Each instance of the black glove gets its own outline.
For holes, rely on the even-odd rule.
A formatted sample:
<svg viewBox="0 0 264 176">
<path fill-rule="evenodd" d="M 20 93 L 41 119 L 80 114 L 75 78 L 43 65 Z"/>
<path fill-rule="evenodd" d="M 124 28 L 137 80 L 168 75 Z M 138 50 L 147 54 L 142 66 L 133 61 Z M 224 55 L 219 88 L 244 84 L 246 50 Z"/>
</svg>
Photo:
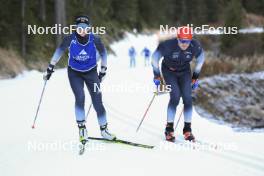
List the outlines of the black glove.
<svg viewBox="0 0 264 176">
<path fill-rule="evenodd" d="M 197 80 L 199 76 L 199 73 L 193 72 L 192 79 L 193 80 Z"/>
<path fill-rule="evenodd" d="M 198 88 L 199 87 L 198 76 L 199 78 L 199 73 L 193 72 L 192 81 L 192 85 L 191 83 L 192 89 L 193 90 L 194 90 Z"/>
<path fill-rule="evenodd" d="M 54 71 L 54 65 L 50 64 L 49 65 L 46 71 L 43 76 L 44 81 L 45 80 L 49 80 L 51 76 Z"/>
<path fill-rule="evenodd" d="M 101 66 L 101 69 L 98 76 L 100 81 L 101 82 L 102 82 L 106 74 L 107 67 L 103 66 Z"/>
</svg>

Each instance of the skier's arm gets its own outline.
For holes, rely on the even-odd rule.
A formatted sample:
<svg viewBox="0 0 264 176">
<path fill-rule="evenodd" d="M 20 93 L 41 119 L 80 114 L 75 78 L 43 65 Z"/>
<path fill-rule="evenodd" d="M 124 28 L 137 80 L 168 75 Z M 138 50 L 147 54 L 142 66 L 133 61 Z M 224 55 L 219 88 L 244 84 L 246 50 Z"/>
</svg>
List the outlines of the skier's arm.
<svg viewBox="0 0 264 176">
<path fill-rule="evenodd" d="M 95 36 L 94 41 L 96 48 L 98 51 L 101 57 L 101 65 L 98 77 L 99 77 L 100 82 L 102 82 L 106 74 L 107 66 L 107 53 L 106 49 L 104 45 L 101 41 L 101 39 L 97 36 Z"/>
<path fill-rule="evenodd" d="M 67 48 L 69 47 L 71 40 L 71 36 L 66 36 L 63 40 L 59 47 L 56 49 L 51 59 L 50 64 L 55 66 L 59 61 L 62 56 Z"/>
<path fill-rule="evenodd" d="M 56 50 L 54 53 L 48 66 L 45 73 L 44 72 L 43 79 L 45 80 L 49 80 L 51 76 L 54 71 L 54 68 L 55 66 L 62 56 L 66 49 L 70 44 L 71 40 L 71 36 L 68 36 L 64 38 L 62 43 L 60 45 Z"/>
<path fill-rule="evenodd" d="M 151 62 L 153 69 L 154 77 L 159 77 L 160 75 L 159 62 L 162 57 L 163 57 L 162 52 L 162 45 L 160 44 L 153 54 L 152 56 L 152 60 Z"/>
<path fill-rule="evenodd" d="M 101 57 L 101 68 L 104 67 L 106 68 L 107 66 L 107 52 L 105 47 L 101 40 L 98 36 L 95 36 L 94 42 L 97 50 L 98 50 L 99 53 Z"/>
<path fill-rule="evenodd" d="M 196 57 L 196 63 L 193 74 L 193 79 L 198 79 L 199 75 L 201 71 L 201 69 L 203 65 L 205 60 L 204 52 L 201 48 L 201 50 L 197 56 Z"/>
</svg>

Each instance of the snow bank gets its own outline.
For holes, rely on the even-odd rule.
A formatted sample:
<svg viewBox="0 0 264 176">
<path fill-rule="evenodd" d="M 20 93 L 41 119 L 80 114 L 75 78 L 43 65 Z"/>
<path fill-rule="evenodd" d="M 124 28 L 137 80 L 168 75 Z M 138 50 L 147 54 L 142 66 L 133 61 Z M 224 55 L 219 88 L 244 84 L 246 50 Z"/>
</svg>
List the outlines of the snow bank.
<svg viewBox="0 0 264 176">
<path fill-rule="evenodd" d="M 264 72 L 258 72 L 251 74 L 239 74 L 219 75 L 204 79 L 201 81 L 200 88 L 196 95 L 197 99 L 196 103 L 203 108 L 212 114 L 216 119 L 224 121 L 232 124 L 233 126 L 238 127 L 263 128 L 264 126 Z"/>
</svg>

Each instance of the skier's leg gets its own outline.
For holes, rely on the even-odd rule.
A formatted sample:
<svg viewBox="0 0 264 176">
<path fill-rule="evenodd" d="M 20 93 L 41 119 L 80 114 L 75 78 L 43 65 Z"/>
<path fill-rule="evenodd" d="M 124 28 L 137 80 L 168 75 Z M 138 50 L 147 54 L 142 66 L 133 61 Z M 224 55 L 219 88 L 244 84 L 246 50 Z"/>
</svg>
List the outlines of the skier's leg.
<svg viewBox="0 0 264 176">
<path fill-rule="evenodd" d="M 177 78 L 174 72 L 171 71 L 167 68 L 163 66 L 162 69 L 163 76 L 166 83 L 166 85 L 167 85 L 171 86 L 170 99 L 168 104 L 167 113 L 167 122 L 170 123 L 174 123 L 175 116 L 176 112 L 177 105 L 179 104 L 180 96 L 180 92 Z"/>
<path fill-rule="evenodd" d="M 102 94 L 100 90 L 100 82 L 96 68 L 88 72 L 85 76 L 85 82 L 91 97 L 93 105 L 97 114 L 98 124 L 99 122 L 101 133 L 101 135 L 105 138 L 109 140 L 113 140 L 116 138 L 114 134 L 109 133 L 107 126 L 106 112 L 102 102 Z"/>
<path fill-rule="evenodd" d="M 192 97 L 191 80 L 191 75 L 190 71 L 182 74 L 179 78 L 179 84 L 182 97 L 184 106 L 184 122 L 191 123 L 192 119 Z"/>
<path fill-rule="evenodd" d="M 134 59 L 135 58 L 131 57 L 131 68 L 135 67 L 134 66 Z"/>
<path fill-rule="evenodd" d="M 170 99 L 168 104 L 167 113 L 167 124 L 165 130 L 165 132 L 166 140 L 174 142 L 175 141 L 174 130 L 174 123 L 176 112 L 177 107 L 179 103 L 180 98 L 180 94 L 177 80 L 174 76 L 173 78 L 174 75 L 171 75 L 169 78 L 167 75 L 165 80 L 167 85 L 171 85 Z"/>
<path fill-rule="evenodd" d="M 150 56 L 146 57 L 146 60 L 147 64 L 145 65 L 149 66 L 150 64 L 150 57 L 148 57 Z"/>
<path fill-rule="evenodd" d="M 132 63 L 133 65 L 132 61 L 132 57 L 130 57 L 130 68 L 132 68 Z"/>
<path fill-rule="evenodd" d="M 85 114 L 84 105 L 85 101 L 84 86 L 84 81 L 80 74 L 81 73 L 79 73 L 75 71 L 70 68 L 68 68 L 68 76 L 70 84 L 71 87 L 75 97 L 75 114 L 77 123 L 81 123 L 85 121 Z"/>
<path fill-rule="evenodd" d="M 100 81 L 97 73 L 96 68 L 92 69 L 92 70 L 85 74 L 84 79 L 85 79 L 85 83 L 87 87 L 90 94 L 93 106 L 97 114 L 98 122 L 100 126 L 105 125 L 106 125 L 107 122 L 106 117 L 106 112 L 102 102 L 102 95 L 100 91 Z"/>
<path fill-rule="evenodd" d="M 69 68 L 68 69 L 68 75 L 71 87 L 75 97 L 75 112 L 76 120 L 78 125 L 79 131 L 79 139 L 82 144 L 85 144 L 88 139 L 87 128 L 86 130 L 85 121 L 85 114 L 84 107 L 85 97 L 83 87 L 84 89 L 84 81 L 81 75 L 81 73 L 79 73 Z"/>
<path fill-rule="evenodd" d="M 135 58 L 131 57 L 131 68 L 135 67 L 134 66 L 134 59 Z"/>
<path fill-rule="evenodd" d="M 175 119 L 176 109 L 179 103 L 180 98 L 180 94 L 179 87 L 177 81 L 176 79 L 175 82 L 172 82 L 168 84 L 171 85 L 170 99 L 168 104 L 167 115 L 167 122 L 174 122 Z M 166 82 L 167 84 L 167 81 Z"/>
<path fill-rule="evenodd" d="M 195 140 L 195 138 L 192 133 L 191 125 L 192 119 L 192 100 L 191 77 L 191 72 L 189 71 L 187 72 L 185 72 L 179 79 L 179 83 L 184 105 L 184 126 L 183 131 L 184 137 L 186 140 L 193 141 Z"/>
<path fill-rule="evenodd" d="M 136 60 L 134 56 L 133 59 L 133 67 L 136 67 Z"/>
<path fill-rule="evenodd" d="M 163 66 L 162 69 L 163 76 L 165 80 L 166 84 L 171 86 L 170 99 L 168 104 L 167 113 L 167 124 L 165 130 L 165 134 L 166 140 L 174 142 L 175 141 L 174 130 L 174 122 L 176 111 L 177 106 L 179 102 L 180 96 L 179 88 L 178 83 L 177 77 L 176 77 L 175 73 L 172 72 Z"/>
</svg>

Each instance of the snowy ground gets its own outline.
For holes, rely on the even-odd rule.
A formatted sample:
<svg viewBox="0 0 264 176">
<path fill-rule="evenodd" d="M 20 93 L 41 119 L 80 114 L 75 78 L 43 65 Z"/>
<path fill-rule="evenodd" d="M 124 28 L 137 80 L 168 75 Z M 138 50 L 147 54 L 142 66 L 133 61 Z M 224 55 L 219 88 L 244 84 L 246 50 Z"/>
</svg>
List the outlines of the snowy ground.
<svg viewBox="0 0 264 176">
<path fill-rule="evenodd" d="M 30 129 L 43 84 L 42 73 L 32 71 L 23 74 L 14 79 L 0 81 L 1 112 L 0 121 L 0 138 L 2 139 L 0 147 L 0 176 L 61 175 L 141 175 L 164 175 L 168 174 L 179 175 L 264 175 L 264 153 L 263 149 L 264 139 L 264 132 L 235 132 L 231 128 L 211 122 L 194 113 L 193 124 L 193 131 L 198 139 L 221 146 L 225 145 L 225 149 L 221 148 L 215 150 L 207 146 L 203 149 L 192 149 L 176 144 L 170 144 L 164 141 L 163 133 L 166 117 L 166 108 L 168 100 L 168 95 L 161 95 L 156 98 L 139 132 L 135 132 L 142 115 L 152 96 L 152 91 L 143 91 L 140 87 L 145 86 L 152 87 L 152 72 L 150 67 L 146 68 L 143 65 L 143 58 L 138 57 L 138 67 L 134 69 L 128 69 L 128 63 L 127 50 L 131 45 L 135 45 L 138 52 L 146 45 L 153 50 L 157 44 L 156 36 L 136 36 L 129 35 L 126 39 L 111 46 L 118 56 L 109 56 L 109 69 L 107 77 L 103 83 L 103 87 L 107 89 L 102 96 L 107 111 L 110 128 L 119 138 L 156 146 L 153 150 L 133 147 L 116 144 L 102 143 L 90 140 L 89 147 L 83 156 L 79 156 L 77 150 L 78 130 L 75 123 L 74 112 L 74 98 L 70 88 L 65 69 L 57 70 L 48 83 L 40 111 L 35 130 Z M 99 130 L 93 108 L 87 120 L 89 136 L 99 136 Z M 127 90 L 121 92 L 107 90 L 112 85 L 122 87 Z M 180 125 L 176 133 L 181 134 L 183 121 Z M 90 99 L 87 95 L 86 108 L 90 103 Z M 133 91 L 136 87 L 140 90 Z"/>
</svg>

